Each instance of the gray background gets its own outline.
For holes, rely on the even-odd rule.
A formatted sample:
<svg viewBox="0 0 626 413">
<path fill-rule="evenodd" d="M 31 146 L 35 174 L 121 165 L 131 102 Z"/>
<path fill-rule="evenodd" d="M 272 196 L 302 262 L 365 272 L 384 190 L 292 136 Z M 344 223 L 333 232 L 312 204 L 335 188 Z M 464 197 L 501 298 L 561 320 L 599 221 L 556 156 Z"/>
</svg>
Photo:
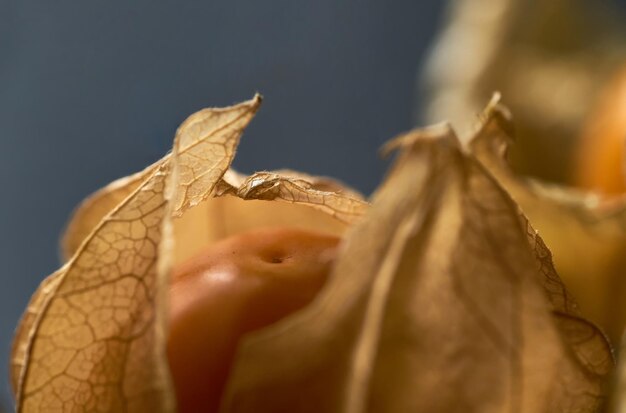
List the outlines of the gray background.
<svg viewBox="0 0 626 413">
<path fill-rule="evenodd" d="M 0 264 L 0 399 L 8 406 L 7 365 L 11 333 L 28 299 L 42 278 L 58 267 L 57 238 L 72 207 L 87 194 L 114 179 L 140 169 L 164 155 L 170 147 L 175 128 L 189 114 L 206 106 L 223 106 L 250 98 L 257 90 L 265 96 L 263 107 L 243 138 L 235 166 L 244 171 L 287 167 L 339 178 L 369 194 L 383 176 L 386 165 L 377 155 L 377 148 L 388 138 L 411 127 L 411 114 L 415 112 L 415 75 L 441 16 L 443 2 L 438 0 L 350 1 L 329 0 L 301 1 L 288 0 L 265 2 L 256 0 L 184 2 L 144 0 L 122 1 L 0 1 Z"/>
</svg>

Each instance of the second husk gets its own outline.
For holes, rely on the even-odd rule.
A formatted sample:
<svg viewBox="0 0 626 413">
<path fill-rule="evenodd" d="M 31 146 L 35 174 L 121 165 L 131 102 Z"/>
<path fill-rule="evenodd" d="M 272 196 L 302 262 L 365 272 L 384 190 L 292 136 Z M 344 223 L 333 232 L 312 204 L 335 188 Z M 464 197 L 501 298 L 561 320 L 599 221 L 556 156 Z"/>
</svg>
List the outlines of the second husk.
<svg viewBox="0 0 626 413">
<path fill-rule="evenodd" d="M 422 78 L 428 97 L 424 121 L 452 120 L 463 132 L 462 139 L 474 138 L 475 117 L 494 90 L 502 91 L 515 119 L 494 100 L 481 118 L 492 125 L 473 144 L 476 154 L 518 203 L 550 247 L 557 270 L 587 316 L 603 328 L 616 348 L 624 347 L 624 329 L 626 318 L 626 227 L 623 183 L 614 189 L 609 182 L 596 188 L 589 185 L 590 180 L 607 173 L 608 167 L 597 170 L 599 158 L 613 139 L 612 157 L 616 183 L 625 158 L 623 145 L 619 145 L 618 129 L 607 129 L 624 123 L 623 101 L 626 67 L 626 32 L 622 23 L 624 14 L 611 2 L 590 3 L 583 0 L 549 2 L 517 0 L 476 1 L 472 0 L 451 0 L 443 27 L 436 40 Z M 613 389 L 612 403 L 606 411 L 626 413 L 626 367 L 620 366 Z M 588 163 L 594 159 L 596 169 Z"/>
</svg>

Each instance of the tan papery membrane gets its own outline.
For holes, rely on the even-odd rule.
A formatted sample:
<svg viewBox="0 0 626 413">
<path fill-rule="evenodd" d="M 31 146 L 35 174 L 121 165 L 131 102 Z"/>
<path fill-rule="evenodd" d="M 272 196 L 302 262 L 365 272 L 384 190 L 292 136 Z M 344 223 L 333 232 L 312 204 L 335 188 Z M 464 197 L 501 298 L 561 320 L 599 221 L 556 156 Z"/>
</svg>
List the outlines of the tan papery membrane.
<svg viewBox="0 0 626 413">
<path fill-rule="evenodd" d="M 509 146 L 514 142 L 514 124 L 508 111 L 499 102 L 500 96 L 496 94 L 480 118 L 479 125 L 468 140 L 473 152 L 512 196 L 542 235 L 552 251 L 558 271 L 580 304 L 585 315 L 603 327 L 614 341 L 618 343 L 626 321 L 626 304 L 622 298 L 626 293 L 626 284 L 623 279 L 623 270 L 626 266 L 626 196 L 604 198 L 596 194 L 520 176 L 513 172 L 506 158 Z"/>
<path fill-rule="evenodd" d="M 17 330 L 12 357 L 12 377 L 18 411 L 175 412 L 164 349 L 167 330 L 165 295 L 171 266 L 218 239 L 256 227 L 286 225 L 344 236 L 341 253 L 330 282 L 312 305 L 274 325 L 249 335 L 240 347 L 222 407 L 222 412 L 384 412 L 417 411 L 440 412 L 597 412 L 606 397 L 605 380 L 613 364 L 610 346 L 600 331 L 583 317 L 553 268 L 550 252 L 511 198 L 483 165 L 486 160 L 463 147 L 447 125 L 410 133 L 390 144 L 401 152 L 388 178 L 375 194 L 371 208 L 358 193 L 332 180 L 290 171 L 260 172 L 245 177 L 230 168 L 240 136 L 260 105 L 260 97 L 225 109 L 205 109 L 189 117 L 178 129 L 172 153 L 140 173 L 118 180 L 87 199 L 76 212 L 62 241 L 66 264 L 44 281 L 32 299 Z"/>
<path fill-rule="evenodd" d="M 387 180 L 374 196 L 371 210 L 346 235 L 343 248 L 329 284 L 315 302 L 303 311 L 261 331 L 251 334 L 240 348 L 221 412 L 388 412 L 597 412 L 606 398 L 606 379 L 613 365 L 610 345 L 596 326 L 584 320 L 554 270 L 548 250 L 513 201 L 473 156 L 463 150 L 453 132 L 446 125 L 408 134 L 394 143 L 402 151 Z"/>
</svg>

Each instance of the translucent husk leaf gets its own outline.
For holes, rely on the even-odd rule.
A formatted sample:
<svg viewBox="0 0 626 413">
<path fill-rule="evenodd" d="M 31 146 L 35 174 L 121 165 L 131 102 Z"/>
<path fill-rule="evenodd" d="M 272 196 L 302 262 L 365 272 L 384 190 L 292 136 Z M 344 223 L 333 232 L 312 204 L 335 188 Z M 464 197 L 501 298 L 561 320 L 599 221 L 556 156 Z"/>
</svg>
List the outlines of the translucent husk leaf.
<svg viewBox="0 0 626 413">
<path fill-rule="evenodd" d="M 511 199 L 477 160 L 463 151 L 456 137 L 446 125 L 409 134 L 393 143 L 402 150 L 387 180 L 375 194 L 368 214 L 344 236 L 344 245 L 328 285 L 312 305 L 275 325 L 248 336 L 240 346 L 221 412 L 406 412 L 597 412 L 605 398 L 605 380 L 613 364 L 610 346 L 600 331 L 582 318 L 554 270 L 548 250 Z"/>
<path fill-rule="evenodd" d="M 170 266 L 212 241 L 248 228 L 269 225 L 297 226 L 340 235 L 363 214 L 368 205 L 359 194 L 328 178 L 318 178 L 289 171 L 265 172 L 246 177 L 229 168 L 242 132 L 260 105 L 260 96 L 248 101 L 225 109 L 205 109 L 190 116 L 178 129 L 172 153 L 143 171 L 112 183 L 92 195 L 78 207 L 68 225 L 61 244 L 66 264 L 45 280 L 33 296 L 16 332 L 12 354 L 11 373 L 18 411 L 27 413 L 55 409 L 63 412 L 78 409 L 97 412 L 169 412 L 175 409 L 164 353 L 166 324 L 164 299 Z"/>
<path fill-rule="evenodd" d="M 626 283 L 623 276 L 623 270 L 626 266 L 626 198 L 615 198 L 610 201 L 602 200 L 595 195 L 522 177 L 512 171 L 506 159 L 507 150 L 513 139 L 513 124 L 507 110 L 499 104 L 499 95 L 495 95 L 488 107 L 482 114 L 479 126 L 470 136 L 468 140 L 473 152 L 521 207 L 533 224 L 540 232 L 552 251 L 558 271 L 570 290 L 577 299 L 585 315 L 603 327 L 615 343 L 619 342 L 626 320 Z"/>
<path fill-rule="evenodd" d="M 109 213 L 136 190 L 154 171 L 159 164 L 157 163 L 136 174 L 121 178 L 112 182 L 83 200 L 73 213 L 71 219 L 67 224 L 61 239 L 61 256 L 64 261 L 69 260 L 76 252 L 81 244 L 105 216 Z"/>
<path fill-rule="evenodd" d="M 66 271 L 65 266 L 56 272 L 45 278 L 31 298 L 29 303 L 15 331 L 11 353 L 11 369 L 10 373 L 11 385 L 14 394 L 17 394 L 18 390 L 20 376 L 25 366 L 27 354 L 29 350 L 29 343 L 31 331 L 33 325 L 45 303 L 45 301 L 56 289 L 61 278 L 59 275 Z"/>
<path fill-rule="evenodd" d="M 167 156 L 141 176 L 144 180 L 133 177 L 109 188 L 114 195 L 127 188 L 129 195 L 102 219 L 82 242 L 75 254 L 62 268 L 45 281 L 35 294 L 19 327 L 12 357 L 13 382 L 16 389 L 16 407 L 18 412 L 56 411 L 131 412 L 169 412 L 175 409 L 164 352 L 166 314 L 165 292 L 168 281 L 168 239 L 169 216 L 177 214 L 210 194 L 231 162 L 242 130 L 252 118 L 260 103 L 260 96 L 249 101 L 226 109 L 206 109 L 191 116 L 178 129 L 172 156 Z M 111 195 L 105 190 L 94 197 L 105 201 L 99 210 L 93 202 L 81 211 L 96 211 L 78 216 L 86 229 L 93 221 L 93 217 L 110 207 Z M 199 164 L 189 158 L 190 154 L 202 159 Z"/>
<path fill-rule="evenodd" d="M 36 315 L 25 329 L 29 330 L 24 359 L 15 361 L 24 363 L 18 382 L 16 399 L 18 412 L 89 410 L 95 412 L 102 411 L 172 411 L 173 405 L 167 374 L 164 368 L 162 339 L 164 324 L 161 285 L 168 281 L 156 270 L 162 222 L 167 206 L 163 193 L 167 178 L 168 164 L 164 164 L 124 202 L 103 220 L 81 246 L 76 254 L 48 285 L 54 286 L 35 302 Z"/>
</svg>

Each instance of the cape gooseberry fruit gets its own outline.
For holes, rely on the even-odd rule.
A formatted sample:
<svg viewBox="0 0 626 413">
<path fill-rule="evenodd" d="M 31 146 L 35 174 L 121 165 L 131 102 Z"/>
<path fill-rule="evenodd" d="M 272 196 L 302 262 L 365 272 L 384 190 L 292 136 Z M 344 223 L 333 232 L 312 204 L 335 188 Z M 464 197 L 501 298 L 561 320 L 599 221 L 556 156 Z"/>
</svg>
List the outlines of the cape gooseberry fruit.
<svg viewBox="0 0 626 413">
<path fill-rule="evenodd" d="M 214 412 L 218 410 L 220 401 L 240 338 L 245 334 L 277 321 L 310 303 L 324 284 L 331 269 L 339 241 L 337 237 L 289 228 L 270 228 L 253 230 L 235 235 L 211 245 L 189 260 L 174 268 L 169 294 L 170 306 L 170 320 L 167 346 L 168 358 L 180 412 Z"/>
</svg>

